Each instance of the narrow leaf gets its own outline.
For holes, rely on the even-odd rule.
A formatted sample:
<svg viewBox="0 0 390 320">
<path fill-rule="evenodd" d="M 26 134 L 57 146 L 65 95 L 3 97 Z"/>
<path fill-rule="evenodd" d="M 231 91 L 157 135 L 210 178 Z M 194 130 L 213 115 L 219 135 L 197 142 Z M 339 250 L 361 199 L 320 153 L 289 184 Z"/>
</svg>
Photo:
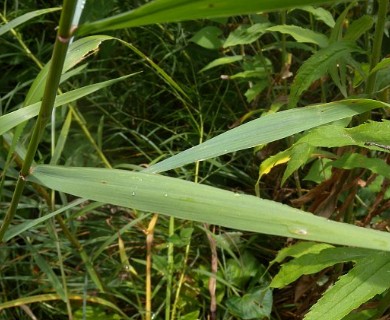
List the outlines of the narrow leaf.
<svg viewBox="0 0 390 320">
<path fill-rule="evenodd" d="M 198 72 L 203 72 L 210 69 L 218 66 L 232 63 L 237 61 L 241 61 L 244 57 L 245 56 L 239 55 L 235 56 L 231 56 L 219 58 L 215 60 L 214 60 L 208 64 L 203 68 Z"/>
<path fill-rule="evenodd" d="M 41 103 L 39 102 L 23 108 L 19 109 L 15 111 L 0 117 L 0 136 L 6 132 L 16 126 L 38 115 Z M 119 81 L 123 80 L 127 78 L 132 75 L 128 75 L 119 78 L 110 80 L 76 89 L 72 91 L 67 92 L 61 95 L 57 96 L 55 103 L 55 107 L 57 107 L 71 102 L 81 98 L 96 91 L 113 84 Z"/>
<path fill-rule="evenodd" d="M 49 188 L 92 200 L 145 211 L 159 213 L 179 218 L 223 226 L 238 229 L 295 238 L 390 251 L 390 234 L 328 220 L 282 204 L 248 195 L 239 194 L 174 178 L 151 174 L 111 169 L 66 167 L 56 166 L 40 165 L 32 169 L 32 173 L 28 176 L 28 180 L 45 186 Z"/>
<path fill-rule="evenodd" d="M 305 5 L 327 3 L 336 1 L 318 0 L 287 0 L 269 1 L 247 0 L 244 1 L 230 0 L 155 0 L 131 11 L 112 17 L 80 26 L 78 30 L 78 35 L 83 35 L 105 31 L 132 27 L 150 24 L 173 22 L 198 19 L 233 16 L 266 11 L 272 11 Z"/>
<path fill-rule="evenodd" d="M 61 10 L 61 8 L 50 8 L 46 9 L 38 10 L 30 12 L 29 12 L 21 16 L 16 18 L 9 22 L 0 26 L 0 36 L 1 36 L 12 29 L 34 18 L 44 14 L 56 11 Z"/>
<path fill-rule="evenodd" d="M 267 115 L 242 125 L 226 132 L 199 145 L 184 151 L 159 163 L 155 164 L 144 170 L 146 172 L 157 173 L 173 169 L 184 165 L 190 163 L 207 159 L 240 150 L 275 141 L 312 128 L 338 120 L 356 115 L 376 108 L 389 107 L 390 105 L 382 102 L 366 99 L 359 99 L 355 100 L 343 100 L 341 101 L 284 111 Z"/>
<path fill-rule="evenodd" d="M 102 36 L 92 36 L 83 38 L 73 42 L 70 46 L 64 63 L 63 72 L 64 73 L 72 68 L 93 53 L 97 51 L 99 47 L 102 42 L 107 40 L 111 40 L 114 38 L 107 36 Z M 43 93 L 47 76 L 50 66 L 51 62 L 49 61 L 40 72 L 36 78 L 31 86 L 26 98 L 24 102 L 24 106 L 26 106 L 37 102 L 41 100 Z M 63 75 L 61 82 L 67 77 Z"/>
</svg>

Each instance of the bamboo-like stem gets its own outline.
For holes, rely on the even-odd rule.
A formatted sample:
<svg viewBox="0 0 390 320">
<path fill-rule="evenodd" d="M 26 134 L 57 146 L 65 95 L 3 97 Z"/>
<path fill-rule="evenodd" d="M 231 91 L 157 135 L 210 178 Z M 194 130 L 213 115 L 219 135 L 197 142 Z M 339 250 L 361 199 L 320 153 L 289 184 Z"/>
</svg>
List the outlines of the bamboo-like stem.
<svg viewBox="0 0 390 320">
<path fill-rule="evenodd" d="M 146 231 L 146 288 L 146 292 L 145 315 L 145 320 L 152 320 L 152 284 L 151 280 L 152 264 L 152 248 L 154 235 L 154 231 L 158 218 L 158 214 L 154 214 L 150 222 Z"/>
<path fill-rule="evenodd" d="M 70 39 L 72 35 L 72 26 L 71 24 L 76 5 L 77 0 L 65 0 L 61 15 L 59 28 L 57 34 L 52 57 L 50 69 L 47 80 L 40 110 L 28 147 L 26 155 L 15 189 L 10 206 L 5 216 L 3 223 L 0 228 L 0 242 L 2 242 L 5 233 L 14 217 L 22 194 L 25 186 L 25 181 L 30 172 L 30 168 L 47 123 L 48 123 L 54 104 L 66 55 L 68 48 Z"/>
<path fill-rule="evenodd" d="M 170 320 L 171 312 L 171 300 L 173 288 L 172 287 L 173 270 L 174 264 L 174 247 L 173 243 L 169 240 L 168 246 L 167 273 L 166 297 L 165 298 L 166 303 L 165 304 L 165 320 Z M 174 217 L 170 217 L 169 224 L 169 237 L 172 237 L 174 235 L 175 223 L 175 219 Z"/>
<path fill-rule="evenodd" d="M 371 56 L 370 67 L 370 71 L 375 67 L 380 60 L 381 55 L 382 43 L 385 27 L 387 13 L 389 4 L 389 0 L 378 0 L 378 10 L 377 21 L 375 27 L 375 32 L 374 37 L 373 48 Z M 372 95 L 375 85 L 376 72 L 372 72 L 368 77 L 367 81 L 366 94 Z"/>
</svg>

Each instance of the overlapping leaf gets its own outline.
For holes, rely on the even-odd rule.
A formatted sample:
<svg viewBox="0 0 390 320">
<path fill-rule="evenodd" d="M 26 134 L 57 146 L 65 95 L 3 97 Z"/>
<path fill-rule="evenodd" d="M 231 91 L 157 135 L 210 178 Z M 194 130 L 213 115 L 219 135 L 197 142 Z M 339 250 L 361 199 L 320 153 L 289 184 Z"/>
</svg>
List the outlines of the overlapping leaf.
<svg viewBox="0 0 390 320">
<path fill-rule="evenodd" d="M 348 224 L 331 221 L 287 206 L 279 203 L 247 195 L 235 193 L 211 187 L 160 175 L 109 169 L 67 167 L 40 165 L 33 168 L 28 180 L 45 186 L 49 188 L 84 198 L 115 205 L 164 214 L 184 219 L 219 225 L 232 228 L 270 234 L 367 248 L 390 251 L 390 237 L 388 233 L 362 228 Z"/>
</svg>

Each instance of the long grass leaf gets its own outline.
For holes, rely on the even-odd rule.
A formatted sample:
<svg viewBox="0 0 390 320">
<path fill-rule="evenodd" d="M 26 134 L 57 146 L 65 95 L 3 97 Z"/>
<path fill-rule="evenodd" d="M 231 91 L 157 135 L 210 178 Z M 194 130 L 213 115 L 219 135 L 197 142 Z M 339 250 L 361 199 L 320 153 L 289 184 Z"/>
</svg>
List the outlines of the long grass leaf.
<svg viewBox="0 0 390 320">
<path fill-rule="evenodd" d="M 15 111 L 0 117 L 0 136 L 6 132 L 16 126 L 38 115 L 41 103 L 38 102 L 24 108 L 19 109 Z M 55 107 L 56 107 L 72 102 L 96 91 L 101 89 L 132 76 L 133 75 L 129 75 L 94 84 L 70 91 L 58 96 L 55 102 Z"/>
<path fill-rule="evenodd" d="M 247 195 L 239 194 L 174 178 L 159 175 L 111 169 L 67 167 L 40 165 L 32 169 L 32 173 L 28 176 L 28 180 L 45 186 L 52 189 L 92 200 L 145 211 L 159 213 L 184 219 L 219 225 L 232 228 L 295 238 L 390 251 L 390 237 L 388 233 L 367 229 L 348 224 L 331 221 L 279 203 Z"/>
<path fill-rule="evenodd" d="M 249 122 L 226 132 L 199 145 L 178 154 L 152 166 L 144 170 L 146 172 L 156 173 L 169 170 L 197 161 L 199 161 L 262 144 L 264 144 L 290 136 L 297 133 L 331 122 L 363 113 L 376 108 L 386 107 L 390 107 L 390 105 L 382 102 L 366 99 L 358 99 L 354 100 L 346 100 L 324 104 L 284 111 L 268 115 Z"/>
<path fill-rule="evenodd" d="M 255 13 L 263 11 L 270 11 L 283 9 L 312 4 L 317 4 L 333 2 L 336 1 L 316 0 L 269 0 L 265 1 L 251 0 L 240 1 L 234 0 L 157 0 L 149 3 L 134 10 L 112 17 L 80 26 L 78 30 L 78 34 L 83 35 L 105 31 L 158 23 L 174 22 L 197 19 L 233 16 L 244 14 Z"/>
<path fill-rule="evenodd" d="M 47 301 L 51 301 L 60 300 L 60 296 L 57 294 L 40 294 L 42 295 L 37 295 L 25 297 L 5 302 L 0 304 L 0 311 L 5 309 L 25 305 L 23 304 L 37 303 L 41 303 Z M 121 309 L 111 302 L 102 298 L 94 296 L 88 296 L 84 299 L 89 302 L 99 304 L 103 306 L 111 309 L 115 311 L 119 314 L 125 319 L 130 319 Z M 84 298 L 83 296 L 72 294 L 69 295 L 69 300 L 82 301 Z"/>
<path fill-rule="evenodd" d="M 69 46 L 69 50 L 66 56 L 63 69 L 63 75 L 61 79 L 61 82 L 65 80 L 67 77 L 65 73 L 66 72 L 78 64 L 92 54 L 96 52 L 99 48 L 100 44 L 104 41 L 113 39 L 112 37 L 99 35 L 100 36 L 92 36 L 83 38 L 78 40 L 74 42 Z M 24 106 L 26 106 L 38 102 L 42 97 L 44 89 L 45 83 L 48 73 L 50 67 L 51 61 L 49 61 L 41 70 L 31 86 L 24 102 Z"/>
<path fill-rule="evenodd" d="M 16 18 L 1 26 L 0 27 L 0 36 L 1 36 L 12 29 L 17 27 L 22 24 L 34 18 L 44 14 L 60 10 L 62 8 L 47 8 L 49 9 L 44 9 L 40 10 L 32 11 L 25 14 Z"/>
</svg>

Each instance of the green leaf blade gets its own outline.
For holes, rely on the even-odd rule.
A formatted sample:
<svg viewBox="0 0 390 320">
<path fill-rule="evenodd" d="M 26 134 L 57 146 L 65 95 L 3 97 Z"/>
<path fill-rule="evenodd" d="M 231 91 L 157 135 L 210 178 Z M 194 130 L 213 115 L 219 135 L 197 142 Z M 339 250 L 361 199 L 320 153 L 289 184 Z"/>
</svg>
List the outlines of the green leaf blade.
<svg viewBox="0 0 390 320">
<path fill-rule="evenodd" d="M 362 261 L 358 261 L 353 269 L 347 274 L 341 277 L 324 295 L 311 309 L 304 319 L 306 320 L 329 319 L 337 320 L 342 319 L 350 312 L 358 307 L 363 303 L 377 295 L 382 293 L 390 287 L 390 275 L 389 271 L 390 265 L 390 255 L 383 253 L 376 253 L 368 256 Z"/>
<path fill-rule="evenodd" d="M 189 220 L 224 226 L 231 228 L 309 240 L 348 245 L 366 248 L 390 251 L 390 235 L 386 233 L 328 220 L 287 206 L 282 204 L 248 195 L 238 194 L 203 185 L 164 176 L 112 169 L 84 168 L 39 165 L 32 170 L 28 180 L 45 186 L 49 188 L 91 200 L 150 212 L 154 212 Z"/>
<path fill-rule="evenodd" d="M 388 104 L 377 101 L 366 99 L 358 99 L 354 100 L 346 100 L 296 109 L 284 111 L 268 115 L 244 124 L 209 140 L 199 145 L 186 150 L 159 163 L 155 164 L 144 170 L 144 172 L 157 173 L 173 169 L 193 162 L 200 161 L 232 152 L 253 147 L 257 145 L 269 143 L 321 125 L 369 111 L 375 108 L 389 107 Z"/>
<path fill-rule="evenodd" d="M 284 9 L 305 5 L 327 3 L 336 1 L 316 0 L 280 0 L 268 1 L 248 0 L 244 1 L 228 0 L 165 0 L 157 0 L 149 3 L 134 10 L 109 18 L 83 25 L 81 25 L 77 31 L 79 35 L 83 35 L 105 31 L 159 23 L 176 22 L 188 20 L 234 16 L 246 14 Z"/>
</svg>

